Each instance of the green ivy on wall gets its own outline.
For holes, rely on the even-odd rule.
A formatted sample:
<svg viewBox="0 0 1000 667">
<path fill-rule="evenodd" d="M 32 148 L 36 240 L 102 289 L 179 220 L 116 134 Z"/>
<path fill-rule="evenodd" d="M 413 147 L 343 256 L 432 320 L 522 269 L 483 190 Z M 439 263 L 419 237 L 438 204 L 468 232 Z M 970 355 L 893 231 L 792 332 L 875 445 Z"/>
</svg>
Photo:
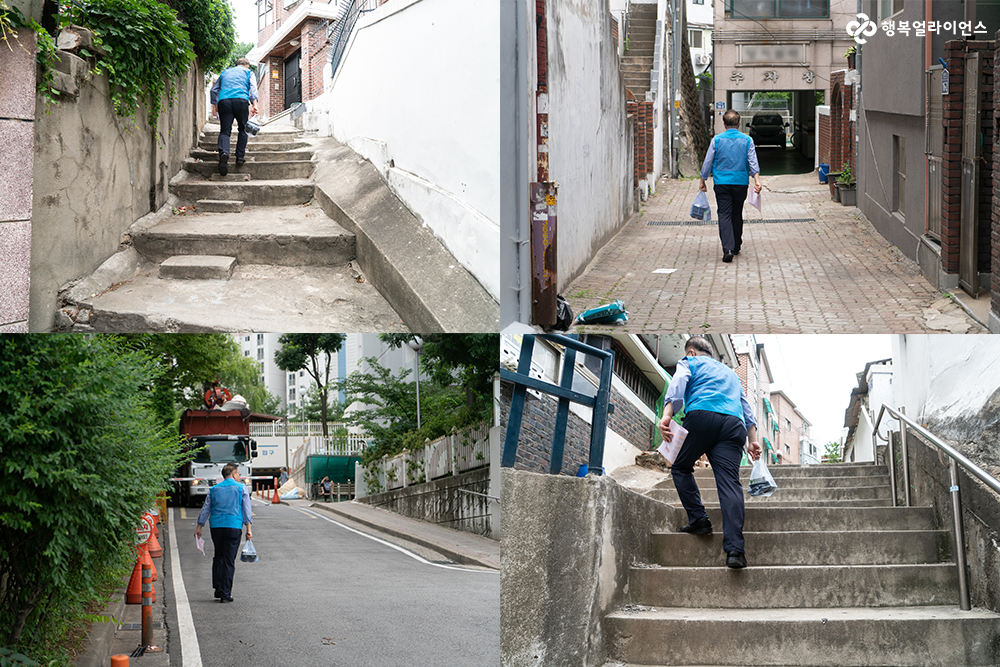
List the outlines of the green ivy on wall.
<svg viewBox="0 0 1000 667">
<path fill-rule="evenodd" d="M 172 0 L 172 6 L 177 10 L 179 18 L 186 24 L 194 50 L 206 71 L 221 71 L 226 65 L 230 54 L 236 43 L 232 10 L 227 0 Z"/>
</svg>

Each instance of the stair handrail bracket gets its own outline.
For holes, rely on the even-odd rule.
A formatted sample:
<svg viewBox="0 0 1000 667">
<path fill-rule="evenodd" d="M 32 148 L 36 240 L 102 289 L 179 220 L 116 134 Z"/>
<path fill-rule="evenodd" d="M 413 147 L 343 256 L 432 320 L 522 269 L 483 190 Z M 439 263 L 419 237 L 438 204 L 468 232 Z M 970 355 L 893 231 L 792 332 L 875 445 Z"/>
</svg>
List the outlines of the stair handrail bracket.
<svg viewBox="0 0 1000 667">
<path fill-rule="evenodd" d="M 906 446 L 906 438 L 907 430 L 912 430 L 927 442 L 949 457 L 950 489 L 956 549 L 956 560 L 959 576 L 960 600 L 960 610 L 971 611 L 971 606 L 966 567 L 964 529 L 958 469 L 959 465 L 968 473 L 980 480 L 996 493 L 1000 495 L 1000 482 L 988 473 L 944 441 L 905 415 L 903 410 L 883 405 L 874 426 L 873 441 L 877 444 L 879 437 L 889 443 L 889 438 L 880 435 L 878 431 L 883 415 L 887 412 L 900 422 L 900 427 L 902 450 L 902 464 L 905 478 L 908 467 L 908 460 Z M 891 472 L 893 506 L 896 506 L 895 485 L 895 475 Z M 906 479 L 905 506 L 910 507 L 909 484 Z M 893 457 L 890 444 L 889 458 L 891 467 Z"/>
</svg>

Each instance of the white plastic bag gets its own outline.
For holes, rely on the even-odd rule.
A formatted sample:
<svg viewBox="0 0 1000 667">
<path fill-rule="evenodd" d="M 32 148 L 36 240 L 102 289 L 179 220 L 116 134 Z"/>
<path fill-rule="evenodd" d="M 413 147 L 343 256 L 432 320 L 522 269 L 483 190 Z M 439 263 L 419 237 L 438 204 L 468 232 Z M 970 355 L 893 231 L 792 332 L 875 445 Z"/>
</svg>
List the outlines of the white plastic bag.
<svg viewBox="0 0 1000 667">
<path fill-rule="evenodd" d="M 773 494 L 777 487 L 773 477 L 766 466 L 764 454 L 754 463 L 749 481 L 747 492 L 749 496 L 762 496 L 767 497 Z"/>
<path fill-rule="evenodd" d="M 711 212 L 707 194 L 703 191 L 699 191 L 693 204 L 690 211 L 690 217 L 698 220 L 711 221 Z"/>
<path fill-rule="evenodd" d="M 259 560 L 258 555 L 253 545 L 251 540 L 247 540 L 241 554 L 241 561 L 246 562 L 256 562 Z"/>
</svg>

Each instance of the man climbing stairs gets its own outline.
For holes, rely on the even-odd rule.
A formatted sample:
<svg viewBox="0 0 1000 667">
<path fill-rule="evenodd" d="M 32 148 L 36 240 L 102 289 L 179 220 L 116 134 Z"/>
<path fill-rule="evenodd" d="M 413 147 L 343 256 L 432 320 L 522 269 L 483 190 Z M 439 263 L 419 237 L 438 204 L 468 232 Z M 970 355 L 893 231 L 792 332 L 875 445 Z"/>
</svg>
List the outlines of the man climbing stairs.
<svg viewBox="0 0 1000 667">
<path fill-rule="evenodd" d="M 610 665 L 789 666 L 986 666 L 1000 664 L 1000 615 L 982 610 L 960 611 L 957 567 L 951 557 L 951 535 L 939 529 L 931 507 L 893 507 L 886 466 L 846 464 L 813 466 L 782 465 L 770 467 L 779 488 L 770 498 L 748 498 L 744 530 L 749 568 L 738 571 L 725 567 L 721 544 L 721 516 L 711 470 L 695 471 L 715 533 L 703 537 L 674 532 L 653 534 L 647 564 L 638 563 L 628 572 L 631 603 L 604 617 Z M 664 508 L 678 527 L 687 521 L 669 478 L 646 494 L 665 503 Z M 743 468 L 744 487 L 750 467 Z"/>
</svg>

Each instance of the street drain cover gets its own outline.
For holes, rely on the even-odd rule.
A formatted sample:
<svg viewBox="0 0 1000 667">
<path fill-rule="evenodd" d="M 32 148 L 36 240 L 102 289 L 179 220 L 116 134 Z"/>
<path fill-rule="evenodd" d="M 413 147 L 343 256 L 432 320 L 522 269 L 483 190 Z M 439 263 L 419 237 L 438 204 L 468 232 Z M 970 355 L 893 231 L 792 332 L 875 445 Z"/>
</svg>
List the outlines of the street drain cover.
<svg viewBox="0 0 1000 667">
<path fill-rule="evenodd" d="M 648 221 L 646 226 L 686 226 L 717 225 L 717 220 L 706 221 L 690 219 L 689 220 L 669 221 Z M 777 219 L 750 219 L 744 218 L 744 224 L 759 224 L 782 223 L 815 222 L 815 218 L 799 218 Z"/>
</svg>

